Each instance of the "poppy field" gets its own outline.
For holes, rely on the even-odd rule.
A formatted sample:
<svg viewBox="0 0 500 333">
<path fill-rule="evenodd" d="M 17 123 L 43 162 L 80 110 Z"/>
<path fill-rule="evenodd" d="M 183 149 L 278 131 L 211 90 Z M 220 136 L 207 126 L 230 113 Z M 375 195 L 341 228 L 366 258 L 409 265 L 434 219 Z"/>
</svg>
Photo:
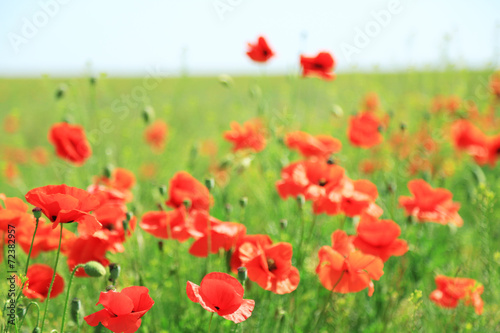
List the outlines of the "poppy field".
<svg viewBox="0 0 500 333">
<path fill-rule="evenodd" d="M 133 79 L 98 77 L 67 79 L 0 79 L 0 164 L 1 306 L 0 332 L 500 332 L 500 209 L 497 202 L 500 191 L 500 74 L 492 69 L 477 71 L 454 70 L 421 72 L 334 74 L 334 59 L 327 52 L 301 59 L 302 73 L 283 76 L 228 77 L 178 77 L 151 76 Z M 248 57 L 262 63 L 274 55 L 264 40 L 249 45 Z"/>
</svg>

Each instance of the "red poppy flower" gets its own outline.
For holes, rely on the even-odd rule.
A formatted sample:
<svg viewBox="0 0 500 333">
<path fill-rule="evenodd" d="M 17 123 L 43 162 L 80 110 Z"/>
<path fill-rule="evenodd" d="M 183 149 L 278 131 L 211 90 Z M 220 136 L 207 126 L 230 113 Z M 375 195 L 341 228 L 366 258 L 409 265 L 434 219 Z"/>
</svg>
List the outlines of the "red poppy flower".
<svg viewBox="0 0 500 333">
<path fill-rule="evenodd" d="M 130 202 L 132 198 L 130 193 L 125 193 L 116 189 L 102 185 L 94 184 L 87 187 L 87 192 L 95 196 L 99 201 L 101 206 L 107 204 L 120 204 L 124 205 L 125 203 Z"/>
<path fill-rule="evenodd" d="M 496 72 L 491 76 L 490 85 L 490 89 L 493 95 L 495 95 L 495 97 L 500 99 L 500 72 Z"/>
<path fill-rule="evenodd" d="M 327 135 L 321 135 L 313 136 L 305 132 L 298 131 L 296 132 L 288 133 L 285 138 L 286 145 L 291 149 L 297 150 L 305 157 L 310 157 L 327 158 L 332 154 L 340 151 L 342 146 L 341 142 L 337 139 Z"/>
<path fill-rule="evenodd" d="M 483 293 L 484 289 L 483 285 L 477 282 L 476 280 L 468 278 L 455 278 L 438 275 L 435 279 L 437 289 L 430 294 L 430 299 L 439 306 L 447 308 L 453 308 L 457 307 L 459 300 L 463 299 L 466 305 L 471 305 L 475 308 L 475 312 L 479 315 L 483 312 L 483 301 L 481 298 L 481 294 Z"/>
<path fill-rule="evenodd" d="M 267 41 L 264 37 L 260 36 L 258 39 L 257 43 L 255 44 L 248 43 L 248 49 L 247 54 L 253 61 L 260 62 L 267 62 L 270 58 L 274 56 L 274 53 L 268 45 Z"/>
<path fill-rule="evenodd" d="M 416 217 L 419 221 L 434 222 L 442 224 L 453 224 L 459 227 L 463 225 L 463 219 L 457 214 L 460 207 L 459 203 L 452 202 L 452 193 L 446 189 L 440 188 L 433 189 L 428 183 L 421 179 L 409 181 L 408 187 L 413 196 L 414 197 L 401 196 L 399 199 L 399 204 L 405 209 L 407 214 Z"/>
<path fill-rule="evenodd" d="M 355 116 L 351 116 L 350 121 L 350 125 L 348 131 L 348 136 L 350 141 L 353 145 L 358 146 L 362 148 L 369 148 L 379 144 L 384 140 L 380 132 L 382 125 L 381 121 L 377 117 L 374 113 L 368 112 L 364 112 L 366 113 L 361 113 Z"/>
<path fill-rule="evenodd" d="M 237 273 L 237 269 L 245 264 L 253 258 L 258 255 L 261 248 L 265 248 L 271 245 L 272 241 L 269 236 L 257 234 L 258 235 L 246 235 L 239 238 L 237 242 L 236 247 L 231 257 L 230 264 L 231 269 L 233 273 Z"/>
<path fill-rule="evenodd" d="M 12 225 L 16 227 L 21 224 L 25 220 L 32 222 L 33 220 L 33 215 L 27 213 L 28 205 L 24 203 L 21 199 L 14 197 L 10 198 L 6 197 L 3 193 L 0 193 L 0 231 L 8 232 L 9 227 L 7 226 Z"/>
<path fill-rule="evenodd" d="M 95 209 L 99 206 L 99 202 L 97 198 L 84 190 L 62 184 L 63 185 L 50 185 L 33 189 L 28 192 L 25 197 L 28 202 L 37 207 L 41 208 L 44 215 L 48 217 L 53 224 L 53 228 L 56 228 L 59 223 L 67 223 L 76 222 L 82 224 L 81 230 L 85 230 L 87 234 L 92 234 L 103 227 L 89 212 Z"/>
<path fill-rule="evenodd" d="M 332 247 L 328 246 L 322 246 L 318 253 L 320 262 L 316 269 L 318 275 L 321 283 L 325 288 L 334 292 L 347 293 L 358 292 L 368 287 L 368 295 L 371 297 L 374 291 L 374 286 L 372 280 L 378 280 L 383 274 L 383 263 L 381 259 L 371 255 L 367 255 L 359 251 L 352 251 L 348 237 L 343 231 L 338 230 L 332 234 Z"/>
<path fill-rule="evenodd" d="M 8 114 L 4 119 L 3 127 L 5 132 L 10 134 L 14 133 L 18 131 L 20 122 L 19 120 L 19 116 L 12 114 Z"/>
<path fill-rule="evenodd" d="M 162 120 L 156 120 L 151 124 L 147 127 L 144 133 L 144 137 L 146 141 L 151 147 L 155 152 L 159 153 L 164 149 L 167 135 L 168 133 L 168 127 L 166 123 Z"/>
<path fill-rule="evenodd" d="M 466 152 L 474 158 L 478 164 L 485 164 L 488 156 L 488 138 L 482 131 L 467 120 L 458 120 L 452 124 L 452 132 L 453 142 L 456 148 Z"/>
<path fill-rule="evenodd" d="M 255 304 L 254 300 L 243 299 L 244 289 L 237 279 L 225 273 L 213 272 L 206 275 L 202 280 L 199 286 L 189 281 L 187 282 L 186 291 L 188 298 L 193 302 L 198 303 L 206 310 L 213 313 L 216 313 L 224 318 L 237 323 L 243 322 L 250 317 L 254 308 Z"/>
<path fill-rule="evenodd" d="M 232 143 L 233 145 L 232 151 L 234 152 L 241 150 L 249 149 L 255 152 L 261 151 L 265 148 L 266 144 L 265 131 L 259 118 L 246 122 L 242 125 L 236 122 L 230 122 L 231 130 L 224 133 L 224 139 Z"/>
<path fill-rule="evenodd" d="M 124 227 L 124 222 L 128 218 L 126 217 L 127 209 L 125 205 L 113 203 L 109 203 L 100 206 L 91 214 L 102 224 L 102 228 L 93 234 L 92 236 L 105 240 L 109 246 L 108 250 L 112 252 L 124 252 L 123 244 L 128 236 L 130 236 L 135 229 L 136 221 L 136 217 L 132 217 L 128 222 L 127 229 L 126 231 Z M 86 233 L 84 229 L 81 233 L 82 234 Z"/>
<path fill-rule="evenodd" d="M 274 293 L 279 294 L 292 293 L 297 287 L 300 280 L 300 276 L 297 268 L 293 267 L 291 261 L 293 253 L 292 245 L 289 243 L 282 242 L 263 248 L 259 249 L 258 254 L 250 260 L 244 265 L 247 269 L 249 279 L 257 283 L 261 287 Z"/>
<path fill-rule="evenodd" d="M 246 234 L 246 228 L 243 224 L 232 222 L 218 222 L 214 223 L 207 220 L 203 221 L 198 219 L 197 223 L 201 223 L 203 225 L 194 226 L 197 230 L 203 229 L 203 235 L 193 243 L 189 250 L 189 254 L 199 257 L 206 257 L 208 254 L 208 243 L 210 240 L 210 252 L 215 255 L 221 249 L 227 251 L 235 247 L 238 239 Z M 210 223 L 210 238 L 208 235 L 208 223 Z"/>
<path fill-rule="evenodd" d="M 184 205 L 184 201 L 187 200 L 191 202 L 190 210 L 201 210 L 208 211 L 212 202 L 212 198 L 207 188 L 201 183 L 188 173 L 184 171 L 180 171 L 174 175 L 170 181 L 169 194 L 169 199 L 166 203 L 169 207 L 176 208 Z"/>
<path fill-rule="evenodd" d="M 123 193 L 125 197 L 127 202 L 132 201 L 132 194 L 130 191 L 135 184 L 136 180 L 135 175 L 130 171 L 126 169 L 122 168 L 114 168 L 111 174 L 111 178 L 102 177 L 98 177 L 95 179 L 95 183 L 104 185 L 105 187 L 114 189 L 119 191 Z"/>
<path fill-rule="evenodd" d="M 37 147 L 33 149 L 32 154 L 33 160 L 37 163 L 41 165 L 47 165 L 49 161 L 49 154 L 47 150 L 43 147 Z"/>
<path fill-rule="evenodd" d="M 302 67 L 302 74 L 304 77 L 309 76 L 318 76 L 323 79 L 328 80 L 334 79 L 336 75 L 332 73 L 335 65 L 335 61 L 331 54 L 327 52 L 320 52 L 314 57 L 307 57 L 303 55 L 300 56 L 300 63 Z"/>
<path fill-rule="evenodd" d="M 459 96 L 449 96 L 447 100 L 446 105 L 447 110 L 451 113 L 455 113 L 460 107 L 462 102 Z"/>
<path fill-rule="evenodd" d="M 90 261 L 96 261 L 100 263 L 105 267 L 109 266 L 109 260 L 105 256 L 110 246 L 107 240 L 92 236 L 81 236 L 75 240 L 68 253 L 67 264 L 70 271 L 74 269 L 77 264 L 84 264 Z M 75 275 L 79 277 L 88 277 L 83 268 L 79 268 L 76 272 Z"/>
<path fill-rule="evenodd" d="M 191 237 L 186 222 L 186 212 L 183 206 L 182 206 L 177 209 L 170 211 L 152 211 L 144 214 L 139 225 L 145 231 L 158 238 L 165 239 L 175 239 L 180 242 L 184 242 Z"/>
<path fill-rule="evenodd" d="M 96 305 L 101 304 L 105 308 L 84 318 L 88 325 L 96 327 L 100 322 L 105 327 L 114 332 L 134 333 L 138 330 L 141 324 L 141 319 L 153 306 L 154 302 L 149 295 L 149 291 L 146 287 L 138 286 L 123 288 L 121 292 L 111 291 L 100 293 L 99 301 Z"/>
<path fill-rule="evenodd" d="M 29 267 L 26 275 L 28 279 L 23 290 L 23 294 L 30 299 L 38 299 L 42 302 L 48 297 L 48 293 L 54 271 L 50 266 L 42 264 L 34 264 Z M 56 274 L 53 286 L 51 291 L 50 298 L 56 297 L 64 291 L 64 280 L 57 272 Z M 17 282 L 19 286 L 23 286 L 19 279 Z"/>
<path fill-rule="evenodd" d="M 292 163 L 284 168 L 281 173 L 281 180 L 276 182 L 277 191 L 284 200 L 289 196 L 295 197 L 300 194 L 303 194 L 307 200 L 313 200 L 326 193 L 327 189 L 337 187 L 344 177 L 344 169 L 337 165 L 328 164 L 325 161 L 313 160 Z"/>
<path fill-rule="evenodd" d="M 360 179 L 362 180 L 357 180 L 351 181 L 352 185 L 344 187 L 343 196 L 341 206 L 342 210 L 344 214 L 350 217 L 359 216 L 375 201 L 378 196 L 378 191 L 375 185 L 371 181 Z"/>
<path fill-rule="evenodd" d="M 57 155 L 61 158 L 69 161 L 76 165 L 81 165 L 91 156 L 92 152 L 91 148 L 87 140 L 83 127 L 79 125 L 71 125 L 65 122 L 54 124 L 50 129 L 48 137 L 49 141 L 55 146 Z"/>
<path fill-rule="evenodd" d="M 404 254 L 408 251 L 408 246 L 407 242 L 398 238 L 401 233 L 401 230 L 398 224 L 391 220 L 377 220 L 377 218 L 364 214 L 362 216 L 357 228 L 357 235 L 353 240 L 353 245 L 364 253 L 376 256 L 380 258 L 385 262 L 392 256 L 400 256 Z"/>
</svg>

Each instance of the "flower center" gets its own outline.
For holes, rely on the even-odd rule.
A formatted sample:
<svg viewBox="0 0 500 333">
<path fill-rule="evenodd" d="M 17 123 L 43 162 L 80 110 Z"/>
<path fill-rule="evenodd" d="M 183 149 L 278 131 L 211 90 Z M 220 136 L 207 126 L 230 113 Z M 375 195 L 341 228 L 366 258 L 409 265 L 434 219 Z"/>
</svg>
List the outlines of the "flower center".
<svg viewBox="0 0 500 333">
<path fill-rule="evenodd" d="M 324 186 L 328 183 L 327 182 L 324 178 L 321 178 L 319 181 L 319 185 L 323 187 Z"/>
<path fill-rule="evenodd" d="M 272 258 L 268 258 L 267 261 L 268 266 L 268 270 L 271 272 L 277 269 L 276 263 L 275 262 Z"/>
</svg>

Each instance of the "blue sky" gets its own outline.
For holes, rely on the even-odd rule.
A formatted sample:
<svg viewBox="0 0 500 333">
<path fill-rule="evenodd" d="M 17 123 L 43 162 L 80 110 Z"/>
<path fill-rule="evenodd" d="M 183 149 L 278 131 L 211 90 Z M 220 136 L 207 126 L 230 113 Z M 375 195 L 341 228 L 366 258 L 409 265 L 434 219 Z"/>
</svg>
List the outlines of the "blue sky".
<svg viewBox="0 0 500 333">
<path fill-rule="evenodd" d="M 3 0 L 0 4 L 0 76 L 82 75 L 90 71 L 94 74 L 105 72 L 112 76 L 143 75 L 148 71 L 155 71 L 176 75 L 184 68 L 192 75 L 287 73 L 297 70 L 299 53 L 312 55 L 322 50 L 332 51 L 337 61 L 337 71 L 370 70 L 377 66 L 383 70 L 403 70 L 410 67 L 440 66 L 445 58 L 461 67 L 483 67 L 490 63 L 498 67 L 500 63 L 500 1 L 492 0 L 440 0 L 365 0 L 349 1 L 327 0 L 296 0 L 280 1 L 258 0 L 66 0 Z M 265 35 L 277 56 L 266 66 L 255 65 L 246 56 L 246 43 L 256 40 L 259 35 Z"/>
</svg>

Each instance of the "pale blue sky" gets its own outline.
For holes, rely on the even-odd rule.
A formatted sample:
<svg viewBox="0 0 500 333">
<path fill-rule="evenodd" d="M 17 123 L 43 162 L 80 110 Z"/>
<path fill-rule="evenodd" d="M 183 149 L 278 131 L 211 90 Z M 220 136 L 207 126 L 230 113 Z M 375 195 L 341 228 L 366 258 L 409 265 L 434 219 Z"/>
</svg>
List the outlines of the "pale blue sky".
<svg viewBox="0 0 500 333">
<path fill-rule="evenodd" d="M 235 74 L 288 73 L 297 69 L 299 52 L 314 54 L 321 50 L 332 51 L 337 61 L 337 72 L 348 71 L 356 67 L 367 71 L 377 65 L 386 70 L 398 70 L 412 66 L 441 65 L 444 56 L 457 65 L 467 67 L 483 67 L 489 62 L 500 66 L 500 1 L 494 0 L 359 0 L 355 1 L 323 0 L 174 0 L 0 0 L 0 76 L 49 74 L 54 75 L 83 75 L 89 63 L 94 74 L 105 72 L 112 76 L 143 75 L 150 69 L 174 75 L 180 72 L 183 65 L 192 75 Z M 254 41 L 261 34 L 265 35 L 277 56 L 264 68 L 253 63 L 246 57 L 246 43 Z M 386 11 L 390 13 L 394 7 L 389 22 L 376 23 L 374 12 Z M 372 34 L 360 45 L 359 31 L 367 31 Z M 443 41 L 445 35 L 451 36 L 446 47 Z"/>
</svg>

